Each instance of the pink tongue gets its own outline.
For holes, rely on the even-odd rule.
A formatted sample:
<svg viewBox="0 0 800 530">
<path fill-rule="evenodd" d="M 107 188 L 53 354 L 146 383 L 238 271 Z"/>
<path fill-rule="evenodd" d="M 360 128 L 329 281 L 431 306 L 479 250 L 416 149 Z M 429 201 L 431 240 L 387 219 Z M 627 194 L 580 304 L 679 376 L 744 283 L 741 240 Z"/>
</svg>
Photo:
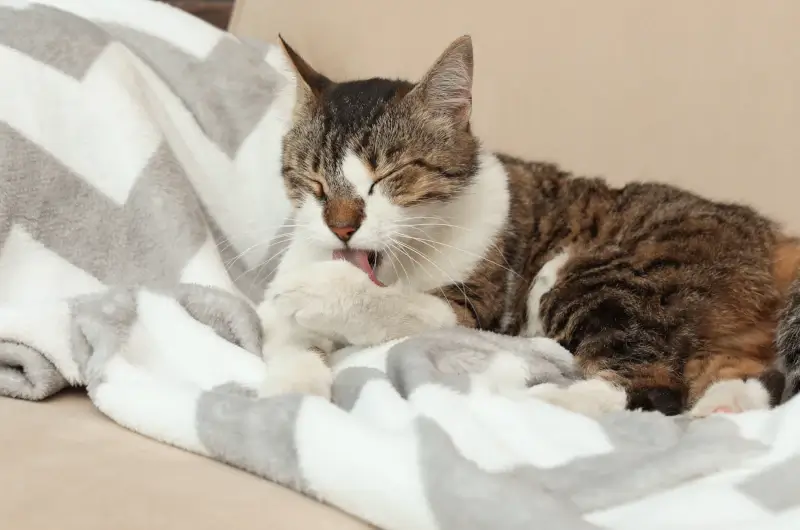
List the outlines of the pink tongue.
<svg viewBox="0 0 800 530">
<path fill-rule="evenodd" d="M 369 252 L 362 250 L 342 249 L 333 251 L 333 259 L 347 261 L 354 265 L 366 273 L 372 282 L 379 286 L 383 286 L 383 284 L 378 280 L 372 267 L 369 262 Z"/>
</svg>

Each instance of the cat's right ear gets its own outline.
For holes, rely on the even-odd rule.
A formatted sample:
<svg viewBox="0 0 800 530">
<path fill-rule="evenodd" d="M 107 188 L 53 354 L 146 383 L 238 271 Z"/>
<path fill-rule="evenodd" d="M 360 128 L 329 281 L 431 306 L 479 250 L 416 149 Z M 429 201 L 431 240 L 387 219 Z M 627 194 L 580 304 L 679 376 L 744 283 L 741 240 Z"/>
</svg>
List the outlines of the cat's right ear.
<svg viewBox="0 0 800 530">
<path fill-rule="evenodd" d="M 413 90 L 422 101 L 424 106 L 431 111 L 447 118 L 458 128 L 468 128 L 472 106 L 473 60 L 473 50 L 470 36 L 465 35 L 452 42 Z"/>
<path fill-rule="evenodd" d="M 296 79 L 298 103 L 309 103 L 318 99 L 320 95 L 332 82 L 326 77 L 315 70 L 285 41 L 281 35 L 278 35 L 278 39 L 288 61 L 294 71 Z"/>
</svg>

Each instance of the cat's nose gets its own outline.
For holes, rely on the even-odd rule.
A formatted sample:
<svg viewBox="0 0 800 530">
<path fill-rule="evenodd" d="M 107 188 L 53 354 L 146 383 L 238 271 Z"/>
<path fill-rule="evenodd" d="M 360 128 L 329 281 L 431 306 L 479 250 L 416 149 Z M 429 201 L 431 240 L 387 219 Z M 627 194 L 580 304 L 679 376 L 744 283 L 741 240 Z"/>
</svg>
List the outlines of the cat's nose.
<svg viewBox="0 0 800 530">
<path fill-rule="evenodd" d="M 330 226 L 330 230 L 343 242 L 347 242 L 357 230 L 358 227 L 350 225 L 344 226 Z"/>
<path fill-rule="evenodd" d="M 343 242 L 349 241 L 359 229 L 365 217 L 365 205 L 362 200 L 358 199 L 337 197 L 331 197 L 325 204 L 323 212 L 324 221 L 334 235 Z"/>
</svg>

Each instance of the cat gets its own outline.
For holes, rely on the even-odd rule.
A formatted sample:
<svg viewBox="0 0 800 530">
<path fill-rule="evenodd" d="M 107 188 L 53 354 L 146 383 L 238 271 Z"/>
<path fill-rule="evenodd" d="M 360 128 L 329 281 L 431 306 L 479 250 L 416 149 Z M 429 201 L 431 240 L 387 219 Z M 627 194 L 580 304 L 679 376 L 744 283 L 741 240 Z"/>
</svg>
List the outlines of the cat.
<svg viewBox="0 0 800 530">
<path fill-rule="evenodd" d="M 265 394 L 299 390 L 328 396 L 331 375 L 322 357 L 338 345 L 372 345 L 426 330 L 460 325 L 512 335 L 552 337 L 572 353 L 587 382 L 578 393 L 566 388 L 532 388 L 543 399 L 578 410 L 587 403 L 624 403 L 627 408 L 697 416 L 764 408 L 779 402 L 788 375 L 787 396 L 797 392 L 800 369 L 800 242 L 749 207 L 710 201 L 676 187 L 654 183 L 632 183 L 615 189 L 601 179 L 577 177 L 550 163 L 529 162 L 485 150 L 471 129 L 473 54 L 469 35 L 453 41 L 418 83 L 378 78 L 337 83 L 315 70 L 281 38 L 283 50 L 296 75 L 297 97 L 290 129 L 284 139 L 282 173 L 287 193 L 295 208 L 296 233 L 259 310 L 267 333 L 265 355 L 272 368 Z"/>
</svg>

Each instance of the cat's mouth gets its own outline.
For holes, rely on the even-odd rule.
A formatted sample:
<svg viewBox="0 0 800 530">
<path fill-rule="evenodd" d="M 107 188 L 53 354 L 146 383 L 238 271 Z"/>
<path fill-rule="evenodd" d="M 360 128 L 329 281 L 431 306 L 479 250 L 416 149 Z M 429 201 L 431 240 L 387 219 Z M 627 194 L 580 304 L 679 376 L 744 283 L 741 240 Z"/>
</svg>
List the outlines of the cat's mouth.
<svg viewBox="0 0 800 530">
<path fill-rule="evenodd" d="M 381 257 L 380 252 L 360 249 L 348 249 L 339 249 L 333 251 L 333 259 L 343 260 L 347 261 L 360 269 L 367 274 L 371 281 L 380 287 L 384 285 L 377 279 L 375 271 L 380 263 Z"/>
</svg>

